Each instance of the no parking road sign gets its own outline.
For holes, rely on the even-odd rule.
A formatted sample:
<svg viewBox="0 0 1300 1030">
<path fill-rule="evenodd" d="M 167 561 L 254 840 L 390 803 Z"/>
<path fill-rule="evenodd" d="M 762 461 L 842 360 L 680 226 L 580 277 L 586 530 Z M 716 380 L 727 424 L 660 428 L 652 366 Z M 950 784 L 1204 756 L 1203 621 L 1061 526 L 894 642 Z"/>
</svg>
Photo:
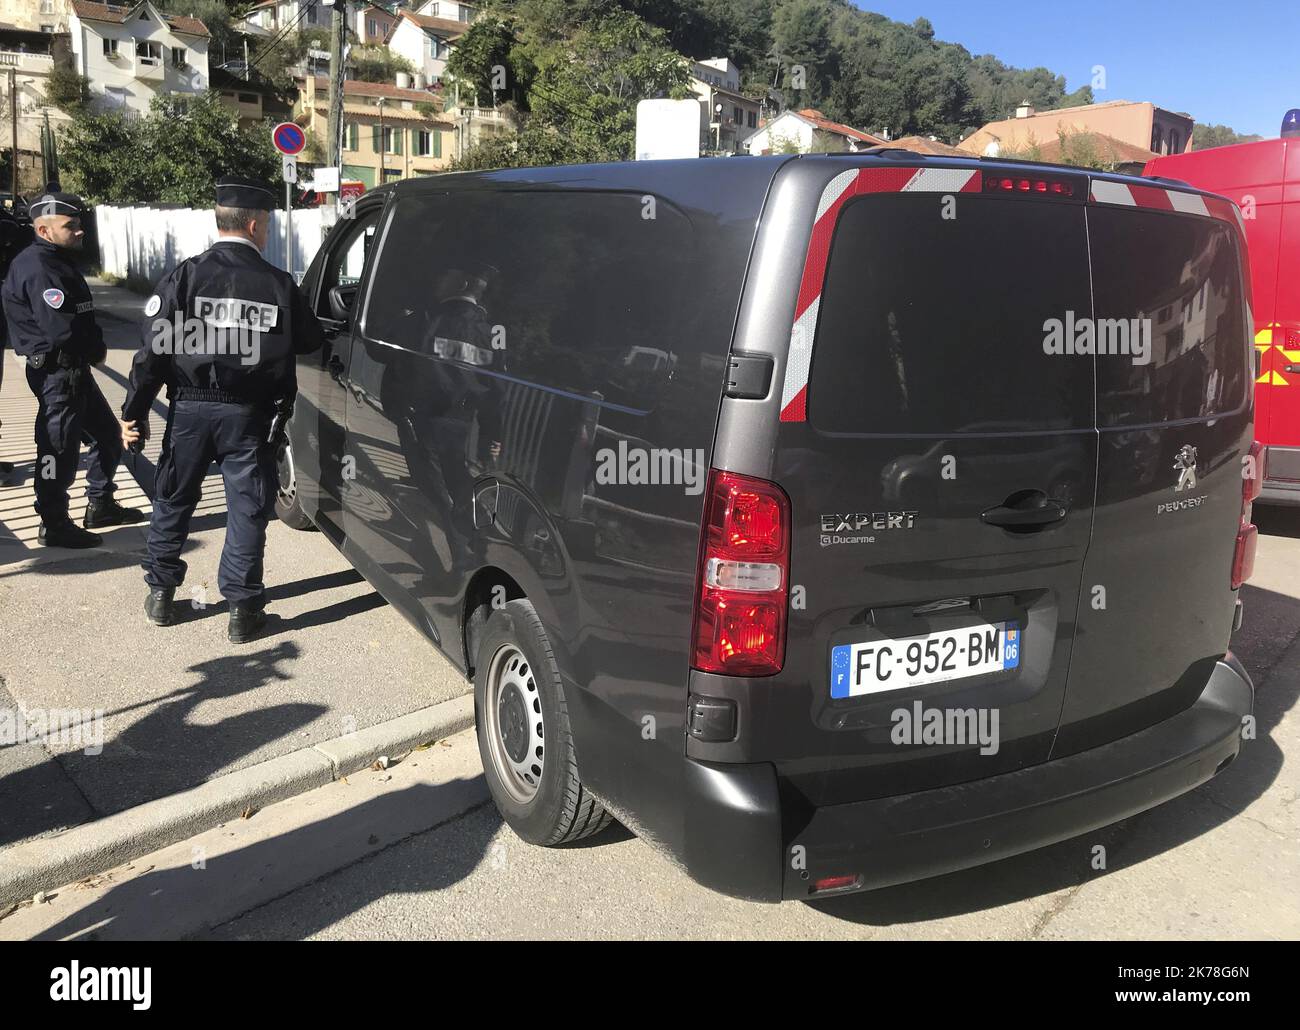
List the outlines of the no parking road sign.
<svg viewBox="0 0 1300 1030">
<path fill-rule="evenodd" d="M 284 122 L 276 125 L 272 133 L 273 143 L 277 150 L 288 156 L 294 156 L 298 154 L 304 149 L 306 142 L 305 133 L 300 127 L 291 122 Z"/>
</svg>

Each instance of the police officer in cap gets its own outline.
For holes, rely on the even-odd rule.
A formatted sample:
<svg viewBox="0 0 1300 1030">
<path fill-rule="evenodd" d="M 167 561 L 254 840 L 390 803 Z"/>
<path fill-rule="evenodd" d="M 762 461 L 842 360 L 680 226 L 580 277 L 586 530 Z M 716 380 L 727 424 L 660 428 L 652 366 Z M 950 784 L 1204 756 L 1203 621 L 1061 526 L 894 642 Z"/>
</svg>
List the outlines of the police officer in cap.
<svg viewBox="0 0 1300 1030">
<path fill-rule="evenodd" d="M 227 507 L 226 537 L 218 572 L 218 587 L 230 604 L 228 636 L 235 643 L 252 639 L 265 626 L 263 564 L 266 528 L 276 496 L 275 436 L 296 392 L 295 355 L 317 350 L 322 344 L 321 328 L 291 276 L 262 258 L 275 195 L 262 183 L 229 177 L 216 182 L 217 241 L 202 254 L 181 263 L 159 283 L 145 307 L 143 343 L 134 360 L 121 425 L 122 441 L 132 447 L 148 436 L 148 412 L 162 384 L 169 387 L 170 410 L 156 477 L 156 491 L 144 565 L 149 592 L 144 607 L 151 621 L 163 627 L 174 621 L 173 598 L 187 571 L 181 554 L 208 465 L 215 461 L 223 477 Z"/>
<path fill-rule="evenodd" d="M 118 423 L 91 374 L 91 366 L 104 360 L 107 349 L 93 311 L 92 295 L 74 260 L 84 241 L 81 219 L 84 207 L 79 197 L 61 192 L 47 192 L 32 202 L 29 209 L 35 232 L 34 241 L 14 258 L 3 283 L 2 298 L 9 339 L 16 353 L 27 358 L 26 378 L 39 403 L 35 429 L 37 463 L 33 482 L 42 525 L 37 539 L 46 546 L 84 548 L 97 546 L 101 538 L 89 530 L 142 521 L 143 513 L 114 502 L 114 477 L 123 452 Z M 90 444 L 87 478 L 87 507 L 81 529 L 70 521 L 68 490 L 76 476 L 82 439 Z"/>
</svg>

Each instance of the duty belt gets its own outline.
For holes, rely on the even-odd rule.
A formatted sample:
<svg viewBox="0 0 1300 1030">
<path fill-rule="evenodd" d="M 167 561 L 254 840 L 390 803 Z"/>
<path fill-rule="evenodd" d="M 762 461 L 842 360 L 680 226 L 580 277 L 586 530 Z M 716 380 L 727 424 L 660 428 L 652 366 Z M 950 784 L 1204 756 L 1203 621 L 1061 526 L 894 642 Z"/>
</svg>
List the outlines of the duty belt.
<svg viewBox="0 0 1300 1030">
<path fill-rule="evenodd" d="M 224 403 L 247 406 L 265 406 L 260 402 L 251 398 L 234 394 L 227 391 L 186 386 L 176 388 L 175 401 L 191 401 Z"/>
</svg>

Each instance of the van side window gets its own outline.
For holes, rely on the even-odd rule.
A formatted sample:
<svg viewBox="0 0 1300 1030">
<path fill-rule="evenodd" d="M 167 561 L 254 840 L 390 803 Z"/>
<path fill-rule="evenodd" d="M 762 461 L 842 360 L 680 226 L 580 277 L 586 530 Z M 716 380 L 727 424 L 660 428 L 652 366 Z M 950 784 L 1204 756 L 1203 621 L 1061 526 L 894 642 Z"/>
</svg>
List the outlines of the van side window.
<svg viewBox="0 0 1300 1030">
<path fill-rule="evenodd" d="M 398 200 L 370 297 L 366 323 L 367 337 L 439 358 L 483 366 L 533 385 L 582 395 L 641 410 L 652 409 L 658 391 L 674 372 L 685 314 L 674 300 L 692 264 L 691 226 L 685 217 L 666 203 L 636 193 L 528 191 L 409 196 Z"/>
<path fill-rule="evenodd" d="M 1209 218 L 1125 209 L 1093 208 L 1088 216 L 1093 268 L 1097 326 L 1108 320 L 1120 329 L 1147 334 L 1150 359 L 1143 364 L 1123 355 L 1098 357 L 1099 424 L 1104 427 L 1138 425 L 1218 415 L 1239 409 L 1247 401 L 1250 369 L 1238 261 L 1230 227 Z"/>
<path fill-rule="evenodd" d="M 381 207 L 375 206 L 363 214 L 358 215 L 353 225 L 344 227 L 340 239 L 332 242 L 320 279 L 320 287 L 317 304 L 319 317 L 332 318 L 329 302 L 329 291 L 336 286 L 356 287 L 360 282 L 365 265 L 374 243 Z"/>
<path fill-rule="evenodd" d="M 1093 359 L 1045 352 L 1045 323 L 1089 314 L 1088 262 L 1082 206 L 979 196 L 960 200 L 955 219 L 942 219 L 938 199 L 920 194 L 890 194 L 853 199 L 844 207 L 832 243 L 814 343 L 808 404 L 809 420 L 819 429 L 831 432 L 895 435 L 1017 432 L 1087 428 L 1093 425 Z"/>
</svg>

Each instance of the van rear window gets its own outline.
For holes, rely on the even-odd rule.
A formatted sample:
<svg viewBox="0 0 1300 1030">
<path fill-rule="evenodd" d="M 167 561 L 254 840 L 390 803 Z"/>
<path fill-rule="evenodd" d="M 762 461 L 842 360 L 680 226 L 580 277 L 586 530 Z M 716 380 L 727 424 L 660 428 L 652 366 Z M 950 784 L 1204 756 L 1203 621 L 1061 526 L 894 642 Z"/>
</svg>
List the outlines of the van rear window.
<svg viewBox="0 0 1300 1030">
<path fill-rule="evenodd" d="M 1088 214 L 1097 320 L 1125 321 L 1149 336 L 1151 357 L 1144 364 L 1116 356 L 1098 359 L 1099 424 L 1104 427 L 1139 425 L 1209 416 L 1237 410 L 1247 401 L 1252 366 L 1246 333 L 1238 256 L 1229 226 L 1209 218 L 1124 209 L 1092 208 Z"/>
<path fill-rule="evenodd" d="M 1087 357 L 1046 353 L 1044 322 L 1091 311 L 1088 259 L 1083 206 L 978 196 L 958 198 L 947 219 L 941 195 L 892 194 L 854 199 L 843 209 L 832 244 L 814 344 L 808 416 L 817 429 L 830 432 L 891 435 L 1002 433 L 1090 428 L 1094 418 L 1093 362 Z"/>
</svg>

